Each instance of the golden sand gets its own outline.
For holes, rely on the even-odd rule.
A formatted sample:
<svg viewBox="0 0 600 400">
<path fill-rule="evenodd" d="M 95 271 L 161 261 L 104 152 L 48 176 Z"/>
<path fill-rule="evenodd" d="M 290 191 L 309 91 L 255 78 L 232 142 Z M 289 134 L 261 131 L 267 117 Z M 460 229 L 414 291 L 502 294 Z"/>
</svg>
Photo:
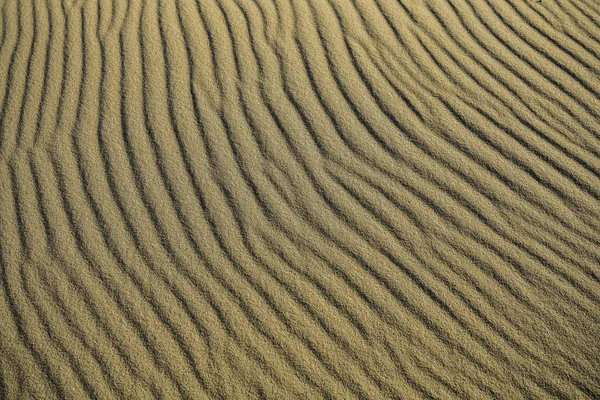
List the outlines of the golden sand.
<svg viewBox="0 0 600 400">
<path fill-rule="evenodd" d="M 183 399 L 600 399 L 600 2 L 593 0 L 0 0 L 0 399 Z"/>
</svg>

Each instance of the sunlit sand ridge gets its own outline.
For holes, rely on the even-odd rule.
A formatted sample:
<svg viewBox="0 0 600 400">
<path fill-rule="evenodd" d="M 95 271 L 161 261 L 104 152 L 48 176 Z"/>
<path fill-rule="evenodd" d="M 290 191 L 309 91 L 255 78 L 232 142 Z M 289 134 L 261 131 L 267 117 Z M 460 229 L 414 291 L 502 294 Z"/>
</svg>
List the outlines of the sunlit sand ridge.
<svg viewBox="0 0 600 400">
<path fill-rule="evenodd" d="M 600 2 L 591 0 L 0 0 L 0 399 L 421 399 L 600 399 Z"/>
</svg>

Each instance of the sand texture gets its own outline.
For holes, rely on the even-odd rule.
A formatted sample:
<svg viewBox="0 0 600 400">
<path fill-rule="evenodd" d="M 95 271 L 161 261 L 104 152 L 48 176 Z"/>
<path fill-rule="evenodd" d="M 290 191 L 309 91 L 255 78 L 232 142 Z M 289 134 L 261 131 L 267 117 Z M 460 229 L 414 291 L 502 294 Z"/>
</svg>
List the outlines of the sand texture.
<svg viewBox="0 0 600 400">
<path fill-rule="evenodd" d="M 0 399 L 600 399 L 600 1 L 591 0 L 0 0 Z"/>
</svg>

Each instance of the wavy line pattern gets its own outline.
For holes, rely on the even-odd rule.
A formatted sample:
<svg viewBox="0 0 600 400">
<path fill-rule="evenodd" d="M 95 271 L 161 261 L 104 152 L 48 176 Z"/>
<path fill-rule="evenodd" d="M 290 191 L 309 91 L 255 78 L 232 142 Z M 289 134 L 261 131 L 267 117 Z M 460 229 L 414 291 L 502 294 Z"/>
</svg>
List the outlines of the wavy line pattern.
<svg viewBox="0 0 600 400">
<path fill-rule="evenodd" d="M 600 42 L 600 5 L 592 0 L 95 0 L 0 0 L 0 392 L 0 398 L 123 399 L 165 398 L 256 399 L 437 399 L 600 398 Z"/>
</svg>

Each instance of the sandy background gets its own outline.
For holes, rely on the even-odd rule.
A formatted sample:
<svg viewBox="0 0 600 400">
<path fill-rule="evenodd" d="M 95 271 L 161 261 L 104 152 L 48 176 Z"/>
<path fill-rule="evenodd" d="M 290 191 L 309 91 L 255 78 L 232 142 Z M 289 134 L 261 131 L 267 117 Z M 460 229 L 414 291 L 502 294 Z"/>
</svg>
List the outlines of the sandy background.
<svg viewBox="0 0 600 400">
<path fill-rule="evenodd" d="M 600 2 L 593 0 L 0 0 L 0 399 L 421 399 L 600 399 Z"/>
</svg>

